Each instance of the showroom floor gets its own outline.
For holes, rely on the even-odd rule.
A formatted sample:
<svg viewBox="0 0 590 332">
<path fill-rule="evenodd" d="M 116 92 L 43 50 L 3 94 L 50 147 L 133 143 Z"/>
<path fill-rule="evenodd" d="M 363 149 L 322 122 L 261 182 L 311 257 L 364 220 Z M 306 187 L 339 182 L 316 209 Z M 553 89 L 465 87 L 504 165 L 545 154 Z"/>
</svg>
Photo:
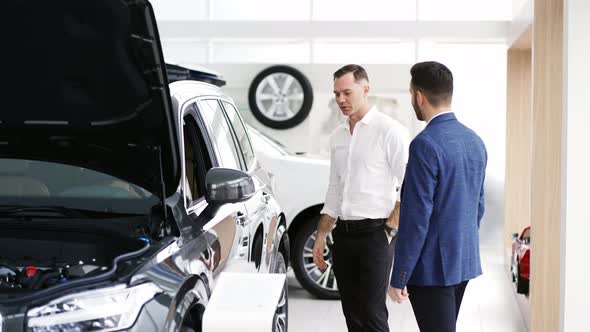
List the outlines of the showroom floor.
<svg viewBox="0 0 590 332">
<path fill-rule="evenodd" d="M 502 254 L 496 250 L 486 250 L 482 249 L 482 254 L 484 274 L 470 283 L 466 291 L 458 320 L 457 327 L 457 332 L 519 332 L 527 330 L 519 304 L 523 298 L 518 298 L 514 295 L 508 274 L 504 268 Z M 289 332 L 340 332 L 347 330 L 339 301 L 318 300 L 313 298 L 297 284 L 295 279 L 291 273 L 290 277 L 289 300 Z M 389 316 L 389 324 L 391 331 L 415 332 L 419 331 L 409 302 L 399 305 L 388 299 Z"/>
<path fill-rule="evenodd" d="M 517 332 L 528 331 L 529 314 L 528 307 L 528 299 L 521 295 L 517 295 L 511 282 L 509 273 L 504 263 L 505 259 L 502 247 L 503 239 L 503 215 L 502 196 L 494 190 L 486 199 L 486 212 L 480 231 L 480 246 L 481 250 L 483 275 L 471 281 L 468 285 L 458 319 L 457 332 Z M 346 325 L 339 301 L 318 300 L 312 297 L 300 287 L 291 271 L 289 277 L 289 332 L 341 332 L 346 331 Z M 399 305 L 388 299 L 389 316 L 389 324 L 391 332 L 419 332 L 409 301 Z"/>
</svg>

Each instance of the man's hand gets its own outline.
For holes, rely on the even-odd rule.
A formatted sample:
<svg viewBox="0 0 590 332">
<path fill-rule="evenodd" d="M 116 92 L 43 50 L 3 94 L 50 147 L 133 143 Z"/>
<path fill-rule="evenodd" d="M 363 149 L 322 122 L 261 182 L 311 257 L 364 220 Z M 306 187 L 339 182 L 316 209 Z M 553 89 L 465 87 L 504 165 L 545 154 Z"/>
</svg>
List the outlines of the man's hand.
<svg viewBox="0 0 590 332">
<path fill-rule="evenodd" d="M 388 293 L 390 297 L 391 297 L 393 301 L 400 304 L 407 299 L 409 295 L 406 287 L 403 289 L 399 289 L 389 286 Z"/>
<path fill-rule="evenodd" d="M 315 240 L 313 248 L 313 260 L 315 264 L 320 270 L 324 270 L 328 267 L 326 262 L 324 260 L 324 252 L 326 244 L 326 240 L 327 234 L 326 235 L 322 234 L 319 232 L 317 232 L 316 240 Z"/>
<path fill-rule="evenodd" d="M 399 229 L 399 218 L 401 205 L 400 202 L 396 201 L 394 209 L 390 214 L 386 221 L 386 224 L 390 227 L 397 229 Z"/>
</svg>

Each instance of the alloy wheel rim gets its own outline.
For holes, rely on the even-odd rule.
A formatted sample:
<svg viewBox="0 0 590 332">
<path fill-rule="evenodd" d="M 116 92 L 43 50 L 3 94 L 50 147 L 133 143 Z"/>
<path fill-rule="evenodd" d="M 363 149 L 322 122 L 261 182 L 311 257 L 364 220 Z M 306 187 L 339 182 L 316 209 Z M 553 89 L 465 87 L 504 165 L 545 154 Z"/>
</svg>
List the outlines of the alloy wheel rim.
<svg viewBox="0 0 590 332">
<path fill-rule="evenodd" d="M 292 75 L 285 73 L 278 72 L 266 76 L 258 85 L 256 89 L 256 104 L 261 113 L 269 119 L 276 121 L 286 121 L 295 117 L 299 112 L 303 106 L 304 96 L 303 88 L 299 81 Z"/>
<path fill-rule="evenodd" d="M 313 246 L 317 236 L 317 231 L 314 231 L 308 238 L 305 243 L 303 253 L 303 265 L 308 278 L 314 282 L 316 286 L 327 291 L 333 292 L 338 291 L 337 283 L 333 269 L 333 260 L 331 248 L 333 242 L 333 238 L 330 232 L 326 240 L 326 246 L 324 249 L 324 259 L 328 267 L 323 272 L 318 268 L 313 261 Z"/>
<path fill-rule="evenodd" d="M 274 332 L 287 332 L 287 282 L 286 280 L 283 289 L 275 314 L 275 325 Z M 283 274 L 286 273 L 286 266 L 282 266 L 277 273 Z"/>
</svg>

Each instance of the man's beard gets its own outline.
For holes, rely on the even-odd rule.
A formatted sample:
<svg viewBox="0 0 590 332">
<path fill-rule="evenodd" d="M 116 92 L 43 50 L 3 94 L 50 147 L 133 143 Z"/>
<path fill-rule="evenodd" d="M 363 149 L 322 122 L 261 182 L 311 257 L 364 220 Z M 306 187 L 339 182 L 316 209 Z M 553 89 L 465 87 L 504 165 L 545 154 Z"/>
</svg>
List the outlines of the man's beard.
<svg viewBox="0 0 590 332">
<path fill-rule="evenodd" d="M 422 112 L 419 107 L 417 101 L 417 93 L 414 93 L 412 97 L 412 105 L 414 109 L 416 116 L 419 121 L 424 121 L 424 117 Z"/>
</svg>

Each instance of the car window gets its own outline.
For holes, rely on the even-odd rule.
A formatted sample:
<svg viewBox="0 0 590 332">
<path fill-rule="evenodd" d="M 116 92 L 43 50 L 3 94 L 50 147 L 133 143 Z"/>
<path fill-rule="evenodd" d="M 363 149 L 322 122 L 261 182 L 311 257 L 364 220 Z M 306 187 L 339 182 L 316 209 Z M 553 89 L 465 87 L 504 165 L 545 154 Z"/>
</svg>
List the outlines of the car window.
<svg viewBox="0 0 590 332">
<path fill-rule="evenodd" d="M 201 106 L 200 108 L 204 119 L 207 123 L 212 137 L 211 138 L 217 149 L 218 158 L 222 166 L 227 168 L 242 169 L 241 164 L 240 153 L 234 141 L 231 129 L 218 101 L 212 99 L 210 100 L 203 100 L 199 102 Z"/>
<path fill-rule="evenodd" d="M 523 232 L 522 237 L 522 239 L 521 240 L 526 243 L 530 243 L 530 229 L 527 229 L 527 230 Z"/>
<path fill-rule="evenodd" d="M 205 196 L 205 180 L 206 172 L 211 168 L 211 164 L 204 141 L 202 134 L 195 120 L 191 114 L 186 114 L 183 119 L 184 162 L 186 189 L 185 195 L 188 201 L 187 207 L 193 200 L 197 200 Z"/>
<path fill-rule="evenodd" d="M 288 155 L 287 151 L 277 142 L 248 126 L 249 136 L 253 145 L 256 149 L 256 151 L 260 154 L 266 155 L 274 157 L 280 157 Z"/>
<path fill-rule="evenodd" d="M 237 140 L 242 152 L 245 163 L 248 167 L 248 169 L 251 169 L 255 158 L 253 150 L 245 127 L 238 112 L 234 106 L 230 102 L 223 101 L 224 107 L 234 130 Z"/>
</svg>

